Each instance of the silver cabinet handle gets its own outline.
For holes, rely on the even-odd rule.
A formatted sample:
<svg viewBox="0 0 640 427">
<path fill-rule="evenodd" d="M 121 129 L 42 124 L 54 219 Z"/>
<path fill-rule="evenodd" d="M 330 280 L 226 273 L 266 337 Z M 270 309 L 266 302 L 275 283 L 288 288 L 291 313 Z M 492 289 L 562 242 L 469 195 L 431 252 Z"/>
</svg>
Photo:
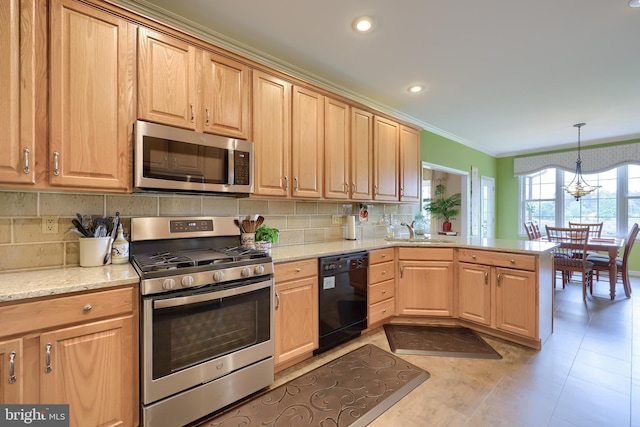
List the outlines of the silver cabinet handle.
<svg viewBox="0 0 640 427">
<path fill-rule="evenodd" d="M 194 104 L 192 102 L 190 105 L 191 117 L 190 119 L 191 123 L 194 123 L 195 121 Z"/>
<path fill-rule="evenodd" d="M 24 148 L 24 166 L 23 170 L 24 174 L 28 174 L 30 173 L 29 156 L 30 151 L 29 148 Z"/>
<path fill-rule="evenodd" d="M 499 273 L 497 275 L 497 286 L 500 287 L 501 287 L 501 275 L 503 274 Z"/>
<path fill-rule="evenodd" d="M 294 177 L 294 191 L 298 192 L 298 178 L 296 177 Z"/>
<path fill-rule="evenodd" d="M 87 304 L 83 307 L 83 311 L 88 312 L 93 308 L 91 304 Z"/>
<path fill-rule="evenodd" d="M 386 253 L 385 253 L 381 255 L 382 258 L 386 258 Z"/>
<path fill-rule="evenodd" d="M 514 259 L 511 259 L 510 262 L 511 264 L 515 264 L 516 263 Z"/>
<path fill-rule="evenodd" d="M 206 114 L 206 118 L 205 125 L 208 126 L 209 126 L 210 122 L 210 110 L 207 106 L 205 109 Z"/>
<path fill-rule="evenodd" d="M 49 373 L 52 372 L 51 359 L 51 352 L 52 344 L 47 342 L 46 346 L 45 357 L 45 373 Z"/>
<path fill-rule="evenodd" d="M 374 192 L 377 196 L 379 194 L 378 187 L 376 184 L 374 187 Z"/>
<path fill-rule="evenodd" d="M 351 184 L 352 192 L 352 194 L 355 194 L 356 192 L 356 186 L 355 184 Z"/>
<path fill-rule="evenodd" d="M 12 351 L 9 356 L 9 377 L 8 381 L 10 385 L 15 383 L 17 379 L 15 375 L 15 362 L 16 352 Z"/>
<path fill-rule="evenodd" d="M 489 274 L 486 270 L 484 274 L 484 279 L 485 285 L 488 285 L 488 282 Z"/>
<path fill-rule="evenodd" d="M 404 190 L 401 186 L 400 191 L 401 196 L 404 196 Z"/>
<path fill-rule="evenodd" d="M 344 193 L 347 194 L 348 194 L 349 186 L 349 184 L 345 182 L 344 184 L 345 188 L 345 189 Z"/>
<path fill-rule="evenodd" d="M 53 174 L 54 176 L 58 176 L 59 174 L 59 158 L 60 154 L 58 151 L 54 151 L 53 156 L 54 156 L 53 169 Z"/>
<path fill-rule="evenodd" d="M 285 183 L 284 187 L 285 191 L 288 190 L 288 176 L 285 176 L 284 179 Z"/>
<path fill-rule="evenodd" d="M 300 268 L 296 268 L 295 271 L 297 273 L 301 272 L 301 269 Z"/>
<path fill-rule="evenodd" d="M 403 278 L 403 273 L 404 267 L 402 266 L 400 266 L 400 277 Z"/>
<path fill-rule="evenodd" d="M 275 310 L 278 310 L 280 303 L 280 297 L 278 292 L 276 292 L 275 295 L 276 302 L 275 306 Z"/>
<path fill-rule="evenodd" d="M 476 259 L 476 255 L 472 255 L 471 257 L 474 261 Z"/>
</svg>

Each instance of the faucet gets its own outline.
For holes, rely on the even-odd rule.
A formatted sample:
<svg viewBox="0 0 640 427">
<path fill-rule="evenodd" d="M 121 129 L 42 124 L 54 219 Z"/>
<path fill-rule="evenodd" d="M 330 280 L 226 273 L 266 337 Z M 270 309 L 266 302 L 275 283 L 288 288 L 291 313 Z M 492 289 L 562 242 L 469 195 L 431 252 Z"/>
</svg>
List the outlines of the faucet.
<svg viewBox="0 0 640 427">
<path fill-rule="evenodd" d="M 401 225 L 407 227 L 409 231 L 409 237 L 410 239 L 414 239 L 415 237 L 414 231 L 413 226 L 412 228 L 413 222 L 411 225 L 404 222 L 402 222 Z"/>
</svg>

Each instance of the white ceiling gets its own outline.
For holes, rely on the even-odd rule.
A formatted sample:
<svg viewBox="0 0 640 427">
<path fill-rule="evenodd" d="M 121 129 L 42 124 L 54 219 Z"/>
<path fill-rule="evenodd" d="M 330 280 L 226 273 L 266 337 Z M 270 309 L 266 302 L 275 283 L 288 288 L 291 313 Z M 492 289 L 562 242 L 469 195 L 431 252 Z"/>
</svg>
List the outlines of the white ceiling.
<svg viewBox="0 0 640 427">
<path fill-rule="evenodd" d="M 497 157 L 576 146 L 577 137 L 574 123 L 587 122 L 580 136 L 584 145 L 640 138 L 640 8 L 629 8 L 627 0 L 452 0 L 147 0 L 115 0 L 143 10 L 160 8 L 178 15 L 220 39 L 273 61 L 281 61 L 304 76 L 308 74 L 320 82 L 330 82 L 335 87 L 436 133 Z M 353 33 L 351 21 L 359 15 L 371 15 L 378 21 L 375 30 L 367 35 Z M 417 95 L 408 93 L 407 86 L 417 83 L 425 85 L 427 90 Z"/>
</svg>

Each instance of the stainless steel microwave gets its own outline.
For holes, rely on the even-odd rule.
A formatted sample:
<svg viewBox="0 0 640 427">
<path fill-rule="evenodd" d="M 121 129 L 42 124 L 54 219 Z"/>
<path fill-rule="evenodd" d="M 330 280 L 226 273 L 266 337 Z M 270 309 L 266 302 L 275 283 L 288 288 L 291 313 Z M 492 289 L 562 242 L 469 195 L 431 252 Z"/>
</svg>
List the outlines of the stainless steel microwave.
<svg viewBox="0 0 640 427">
<path fill-rule="evenodd" d="M 253 193 L 254 148 L 252 142 L 147 122 L 137 121 L 134 126 L 135 139 L 134 156 L 134 190 L 140 191 L 199 192 L 206 192 L 239 196 Z"/>
</svg>

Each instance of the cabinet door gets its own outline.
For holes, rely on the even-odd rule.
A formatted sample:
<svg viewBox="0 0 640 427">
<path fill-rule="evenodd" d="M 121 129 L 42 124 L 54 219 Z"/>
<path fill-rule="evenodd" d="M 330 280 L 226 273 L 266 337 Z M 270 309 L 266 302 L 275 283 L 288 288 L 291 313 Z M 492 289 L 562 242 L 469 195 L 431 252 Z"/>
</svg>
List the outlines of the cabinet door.
<svg viewBox="0 0 640 427">
<path fill-rule="evenodd" d="M 203 74 L 204 86 L 204 99 L 203 103 L 204 121 L 204 131 L 244 139 L 249 139 L 250 131 L 250 122 L 249 118 L 250 110 L 249 98 L 251 81 L 249 67 L 239 62 L 211 52 L 204 52 L 204 70 Z"/>
<path fill-rule="evenodd" d="M 324 140 L 325 148 L 325 167 L 324 171 L 325 181 L 325 189 L 324 194 L 326 198 L 333 199 L 349 199 L 350 167 L 350 150 L 349 133 L 350 113 L 349 106 L 346 104 L 327 97 L 325 100 L 325 136 Z"/>
<path fill-rule="evenodd" d="M 352 200 L 373 200 L 373 115 L 366 111 L 354 108 L 351 108 L 351 161 L 350 182 L 351 186 L 350 191 Z"/>
<path fill-rule="evenodd" d="M 5 404 L 11 404 L 28 403 L 23 401 L 23 394 L 24 374 L 22 361 L 24 357 L 23 352 L 23 344 L 22 339 L 16 339 L 0 342 L 0 403 Z"/>
<path fill-rule="evenodd" d="M 421 173 L 420 144 L 420 135 L 417 130 L 404 126 L 400 126 L 400 201 L 413 202 L 420 202 Z"/>
<path fill-rule="evenodd" d="M 453 316 L 453 263 L 438 261 L 399 261 L 399 269 L 398 292 L 396 296 L 399 314 L 407 315 L 436 316 Z"/>
<path fill-rule="evenodd" d="M 252 74 L 253 78 L 253 133 L 255 160 L 254 178 L 254 191 L 256 195 L 286 196 L 288 193 L 290 173 L 290 155 L 291 131 L 290 126 L 291 84 L 283 80 L 262 72 L 254 70 Z"/>
<path fill-rule="evenodd" d="M 399 201 L 398 193 L 399 181 L 398 175 L 399 125 L 392 121 L 375 115 L 374 120 L 374 181 L 375 179 L 374 196 L 374 200 Z"/>
<path fill-rule="evenodd" d="M 0 182 L 35 184 L 35 178 L 35 38 L 35 8 L 32 0 L 2 0 L 0 4 L 0 72 L 0 86 L 2 94 L 0 98 L 0 113 L 3 123 L 0 127 Z"/>
<path fill-rule="evenodd" d="M 291 157 L 292 162 L 291 167 L 293 178 L 293 185 L 291 193 L 293 197 L 318 198 L 322 197 L 322 188 L 324 157 L 324 96 L 301 87 L 293 87 L 292 134 Z"/>
<path fill-rule="evenodd" d="M 195 47 L 175 38 L 140 27 L 138 37 L 138 115 L 140 119 L 172 125 L 189 129 L 196 129 L 197 104 L 197 87 L 199 80 L 199 65 L 196 57 L 197 52 Z"/>
<path fill-rule="evenodd" d="M 135 26 L 114 15 L 72 0 L 52 0 L 50 8 L 51 45 L 50 50 L 50 184 L 57 186 L 114 189 L 125 191 L 131 187 L 131 142 L 132 135 L 135 64 Z"/>
<path fill-rule="evenodd" d="M 537 312 L 536 277 L 534 272 L 500 268 L 496 268 L 496 327 L 501 330 L 518 334 L 533 338 L 537 337 L 537 332 L 536 328 L 537 322 Z"/>
<path fill-rule="evenodd" d="M 276 285 L 275 325 L 275 364 L 283 363 L 317 349 L 319 344 L 318 292 L 318 278 L 314 276 L 298 280 L 280 283 Z"/>
<path fill-rule="evenodd" d="M 70 412 L 70 426 L 74 427 L 108 425 L 134 425 L 134 411 L 138 411 L 137 402 L 137 382 L 134 367 L 137 363 L 137 351 L 133 346 L 133 315 L 49 332 L 41 335 L 40 344 L 42 353 L 41 362 L 41 389 L 40 402 L 44 404 L 69 404 Z"/>
<path fill-rule="evenodd" d="M 458 268 L 458 316 L 464 319 L 480 323 L 488 326 L 491 325 L 491 268 L 488 266 L 464 263 L 459 263 Z"/>
</svg>

